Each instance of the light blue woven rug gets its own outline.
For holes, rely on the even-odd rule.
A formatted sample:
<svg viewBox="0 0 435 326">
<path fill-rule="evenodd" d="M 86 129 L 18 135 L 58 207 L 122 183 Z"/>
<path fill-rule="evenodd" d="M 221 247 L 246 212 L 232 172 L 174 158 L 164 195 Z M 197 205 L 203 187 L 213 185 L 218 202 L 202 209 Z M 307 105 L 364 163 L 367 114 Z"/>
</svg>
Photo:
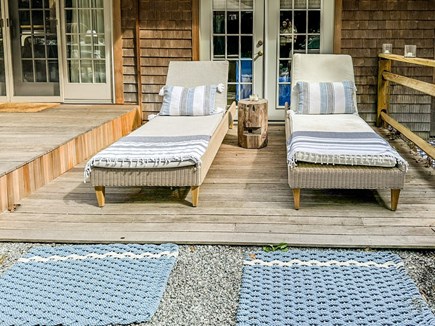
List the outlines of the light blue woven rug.
<svg viewBox="0 0 435 326">
<path fill-rule="evenodd" d="M 237 318 L 237 326 L 271 325 L 314 326 L 321 325 L 348 326 L 352 325 L 383 326 L 394 325 L 399 326 L 435 326 L 435 317 L 421 297 L 413 281 L 407 276 L 400 257 L 391 253 L 379 252 L 372 253 L 351 251 L 292 250 L 288 252 L 260 252 L 248 255 L 245 259 Z"/>
<path fill-rule="evenodd" d="M 39 247 L 33 249 L 0 277 L 0 325 L 95 325 L 126 324 L 148 321 L 156 311 L 166 286 L 168 278 L 178 255 L 178 247 L 172 244 L 156 245 L 137 245 L 114 244 L 110 245 L 79 245 L 75 246 Z"/>
</svg>

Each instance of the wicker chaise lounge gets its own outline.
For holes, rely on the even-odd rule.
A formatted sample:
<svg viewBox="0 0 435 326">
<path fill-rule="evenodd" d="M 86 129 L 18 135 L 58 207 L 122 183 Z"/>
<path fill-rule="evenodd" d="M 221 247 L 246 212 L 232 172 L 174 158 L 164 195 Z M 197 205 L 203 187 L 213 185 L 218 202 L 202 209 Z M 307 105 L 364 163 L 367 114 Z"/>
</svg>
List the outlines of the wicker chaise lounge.
<svg viewBox="0 0 435 326">
<path fill-rule="evenodd" d="M 180 187 L 190 187 L 192 194 L 192 205 L 197 207 L 199 199 L 199 189 L 229 128 L 232 124 L 236 108 L 235 103 L 227 108 L 227 94 L 228 62 L 211 62 L 207 61 L 185 62 L 170 61 L 165 88 L 163 103 L 167 103 L 166 110 L 174 110 L 167 102 L 167 95 L 172 95 L 172 99 L 178 96 L 175 92 L 176 87 L 183 90 L 201 89 L 207 87 L 206 92 L 210 91 L 211 87 L 222 88 L 213 95 L 215 99 L 213 105 L 216 110 L 213 114 L 202 113 L 198 114 L 178 112 L 161 114 L 147 123 L 102 151 L 123 149 L 124 144 L 134 144 L 126 149 L 126 159 L 111 159 L 99 160 L 100 165 L 96 163 L 99 153 L 89 161 L 85 169 L 85 177 L 95 188 L 98 204 L 101 207 L 105 205 L 105 187 L 143 187 L 147 186 Z M 143 149 L 144 157 L 140 157 L 138 148 L 145 142 L 151 144 L 152 149 Z M 147 152 L 151 151 L 158 152 L 169 152 L 164 158 L 157 158 L 151 153 L 151 159 Z M 170 151 L 178 152 L 175 154 L 170 157 Z M 204 98 L 209 95 L 202 93 Z"/>
<path fill-rule="evenodd" d="M 407 164 L 388 143 L 375 133 L 357 114 L 354 81 L 353 65 L 351 57 L 346 55 L 295 54 L 292 64 L 292 90 L 290 110 L 286 112 L 286 128 L 288 171 L 288 183 L 293 192 L 295 209 L 300 209 L 300 194 L 302 189 L 391 189 L 391 210 L 397 210 L 400 191 L 404 185 Z M 337 102 L 340 96 L 348 97 L 339 104 Z M 350 95 L 348 86 L 353 89 Z M 323 102 L 329 102 L 328 106 Z"/>
</svg>

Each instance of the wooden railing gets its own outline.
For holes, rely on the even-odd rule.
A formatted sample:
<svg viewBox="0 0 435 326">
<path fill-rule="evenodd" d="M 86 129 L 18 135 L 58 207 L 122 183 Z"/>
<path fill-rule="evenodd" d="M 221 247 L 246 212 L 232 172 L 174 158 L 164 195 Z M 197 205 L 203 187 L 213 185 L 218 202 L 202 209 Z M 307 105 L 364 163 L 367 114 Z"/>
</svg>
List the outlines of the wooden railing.
<svg viewBox="0 0 435 326">
<path fill-rule="evenodd" d="M 435 60 L 419 58 L 409 58 L 398 55 L 388 54 L 379 54 L 378 90 L 377 113 L 377 125 L 379 126 L 383 123 L 387 123 L 416 145 L 430 157 L 435 160 L 435 148 L 428 143 L 409 129 L 393 118 L 388 114 L 389 110 L 390 98 L 389 87 L 391 82 L 402 85 L 429 95 L 435 97 L 435 84 L 425 82 L 411 78 L 392 73 L 391 71 L 392 61 L 398 61 L 435 68 Z"/>
</svg>

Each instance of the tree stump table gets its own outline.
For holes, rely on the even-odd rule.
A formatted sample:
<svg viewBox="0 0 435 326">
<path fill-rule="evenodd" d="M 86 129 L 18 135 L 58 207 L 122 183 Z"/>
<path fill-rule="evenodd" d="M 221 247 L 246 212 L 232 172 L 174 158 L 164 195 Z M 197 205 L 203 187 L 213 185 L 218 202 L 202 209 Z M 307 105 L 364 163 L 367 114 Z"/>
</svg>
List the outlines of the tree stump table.
<svg viewBox="0 0 435 326">
<path fill-rule="evenodd" d="M 238 101 L 238 145 L 244 148 L 253 149 L 263 148 L 263 147 L 267 146 L 268 138 L 268 102 L 264 99 L 253 101 L 246 99 Z"/>
</svg>

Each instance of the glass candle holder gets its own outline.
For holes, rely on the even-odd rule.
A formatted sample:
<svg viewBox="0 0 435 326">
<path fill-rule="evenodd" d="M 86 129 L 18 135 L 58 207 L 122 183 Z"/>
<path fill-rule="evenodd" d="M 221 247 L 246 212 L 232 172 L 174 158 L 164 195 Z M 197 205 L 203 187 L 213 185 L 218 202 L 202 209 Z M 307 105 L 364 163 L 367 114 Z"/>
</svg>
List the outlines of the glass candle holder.
<svg viewBox="0 0 435 326">
<path fill-rule="evenodd" d="M 411 58 L 416 57 L 416 45 L 405 45 L 404 48 L 404 57 L 409 57 Z"/>
<path fill-rule="evenodd" d="M 388 44 L 390 43 L 386 44 L 383 44 L 382 47 L 382 53 L 387 54 L 391 54 L 392 52 L 392 44 Z"/>
</svg>

